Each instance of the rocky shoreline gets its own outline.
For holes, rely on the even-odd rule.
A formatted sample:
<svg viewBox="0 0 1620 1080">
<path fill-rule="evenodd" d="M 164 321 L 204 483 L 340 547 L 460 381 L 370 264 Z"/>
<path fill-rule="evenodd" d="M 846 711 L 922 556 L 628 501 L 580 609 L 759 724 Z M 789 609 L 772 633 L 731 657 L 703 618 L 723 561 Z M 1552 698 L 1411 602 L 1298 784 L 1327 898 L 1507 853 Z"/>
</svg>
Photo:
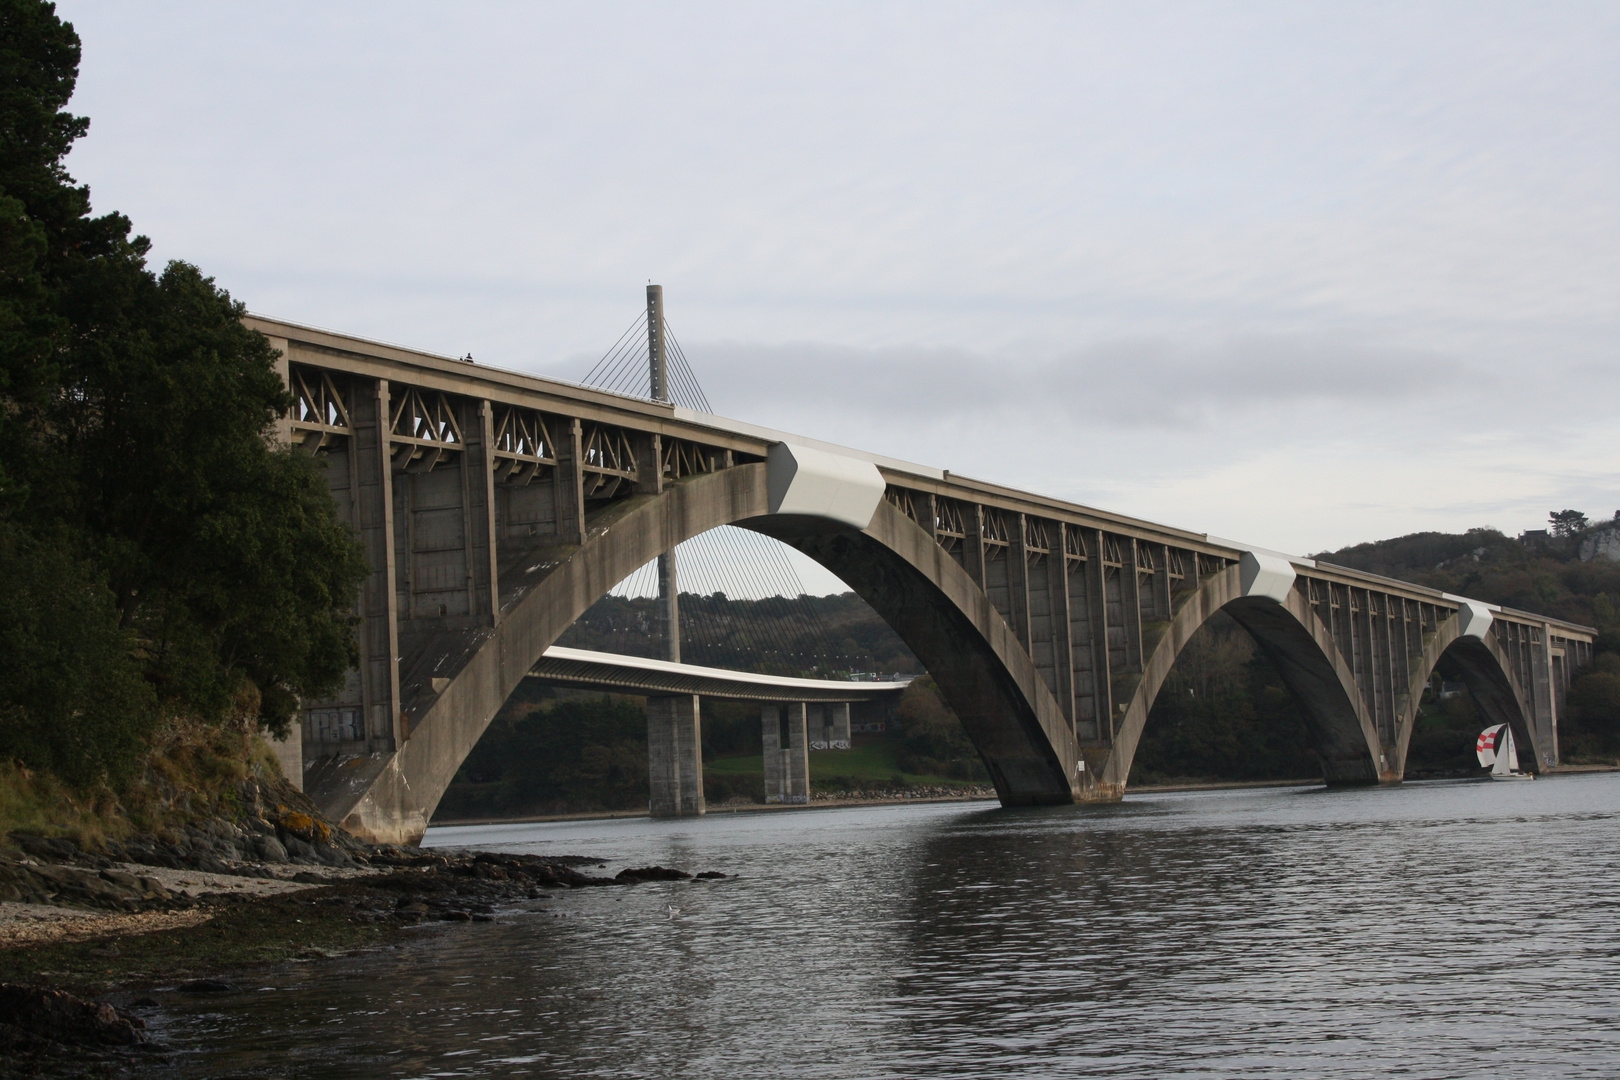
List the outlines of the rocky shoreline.
<svg viewBox="0 0 1620 1080">
<path fill-rule="evenodd" d="M 208 819 L 165 834 L 85 846 L 63 838 L 14 835 L 0 844 L 0 1077 L 134 1076 L 154 1056 L 168 1052 L 149 1037 L 145 1021 L 169 996 L 230 990 L 235 973 L 273 962 L 318 960 L 385 945 L 397 933 L 428 922 L 493 922 L 509 911 L 546 911 L 556 897 L 572 889 L 633 886 L 646 881 L 690 880 L 703 882 L 727 876 L 659 867 L 628 868 L 613 876 L 586 872 L 606 866 L 600 859 L 452 850 L 423 850 L 364 844 L 301 809 L 263 808 L 238 819 Z"/>
</svg>

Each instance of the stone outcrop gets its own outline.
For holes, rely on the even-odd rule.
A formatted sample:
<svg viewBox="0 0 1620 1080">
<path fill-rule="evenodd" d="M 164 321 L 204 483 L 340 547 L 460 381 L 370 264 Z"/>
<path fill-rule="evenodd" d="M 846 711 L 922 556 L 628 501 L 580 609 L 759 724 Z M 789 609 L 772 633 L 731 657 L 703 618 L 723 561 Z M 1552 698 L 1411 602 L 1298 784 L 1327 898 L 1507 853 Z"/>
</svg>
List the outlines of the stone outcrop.
<svg viewBox="0 0 1620 1080">
<path fill-rule="evenodd" d="M 12 1049 L 28 1048 L 31 1043 L 45 1042 L 65 1046 L 106 1046 L 129 1047 L 145 1043 L 144 1022 L 128 1013 L 122 1013 L 110 1004 L 87 1001 L 62 991 L 0 982 L 0 1044 Z"/>
<path fill-rule="evenodd" d="M 1596 530 L 1590 533 L 1582 539 L 1578 551 L 1579 560 L 1583 562 L 1605 559 L 1620 561 L 1620 525 Z"/>
</svg>

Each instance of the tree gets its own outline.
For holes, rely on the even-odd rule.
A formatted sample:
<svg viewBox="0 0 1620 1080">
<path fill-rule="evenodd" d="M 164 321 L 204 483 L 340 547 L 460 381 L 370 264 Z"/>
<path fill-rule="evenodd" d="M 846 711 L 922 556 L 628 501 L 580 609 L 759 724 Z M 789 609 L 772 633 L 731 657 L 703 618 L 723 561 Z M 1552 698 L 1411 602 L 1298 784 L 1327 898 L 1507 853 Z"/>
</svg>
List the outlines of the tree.
<svg viewBox="0 0 1620 1080">
<path fill-rule="evenodd" d="M 77 78 L 79 38 L 44 0 L 0 0 L 0 593 L 12 620 L 0 634 L 0 752 L 80 781 L 120 772 L 162 710 L 217 722 L 255 699 L 262 725 L 284 731 L 299 699 L 331 690 L 355 659 L 352 610 L 365 567 L 357 541 L 340 522 L 314 458 L 269 442 L 273 421 L 292 404 L 275 371 L 269 342 L 240 323 L 245 309 L 193 266 L 173 262 L 158 276 L 145 265 L 149 244 L 121 214 L 92 215 L 89 191 L 67 175 L 63 159 L 89 123 L 65 111 Z"/>
<path fill-rule="evenodd" d="M 1549 517 L 1550 531 L 1554 536 L 1563 537 L 1572 536 L 1588 527 L 1588 517 L 1578 510 L 1566 509 L 1550 513 Z"/>
<path fill-rule="evenodd" d="M 907 772 L 926 775 L 942 775 L 965 780 L 985 780 L 989 778 L 980 757 L 957 716 L 946 703 L 932 677 L 924 675 L 913 680 L 902 693 L 898 708 L 902 737 L 898 764 Z"/>
<path fill-rule="evenodd" d="M 71 555 L 71 544 L 31 535 L 10 523 L 0 523 L 0 609 L 7 613 L 0 621 L 0 752 L 82 786 L 107 775 L 118 780 L 129 773 L 156 712 L 157 698 L 131 651 L 129 636 L 119 628 L 113 598 L 94 566 Z"/>
</svg>

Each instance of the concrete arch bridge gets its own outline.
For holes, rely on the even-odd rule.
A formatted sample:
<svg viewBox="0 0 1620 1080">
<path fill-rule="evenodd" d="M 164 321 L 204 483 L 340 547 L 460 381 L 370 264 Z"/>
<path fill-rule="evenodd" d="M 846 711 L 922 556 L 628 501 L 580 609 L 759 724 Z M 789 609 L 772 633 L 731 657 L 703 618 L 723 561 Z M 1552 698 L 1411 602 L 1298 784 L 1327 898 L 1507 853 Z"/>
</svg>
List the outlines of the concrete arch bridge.
<svg viewBox="0 0 1620 1080">
<path fill-rule="evenodd" d="M 333 498 L 362 539 L 373 569 L 362 596 L 361 665 L 334 700 L 306 703 L 301 743 L 305 787 L 326 813 L 363 838 L 414 843 L 464 757 L 513 689 L 564 630 L 620 579 L 680 542 L 725 524 L 751 529 L 794 546 L 838 575 L 888 622 L 925 665 L 969 732 L 1006 806 L 1119 799 L 1152 702 L 1182 648 L 1210 615 L 1225 610 L 1252 634 L 1301 702 L 1328 783 L 1399 782 L 1423 687 L 1438 666 L 1463 679 L 1491 721 L 1510 723 L 1535 769 L 1558 767 L 1558 721 L 1571 673 L 1589 660 L 1594 630 L 1322 563 L 1119 515 L 684 409 L 260 318 L 247 320 L 274 343 L 298 407 L 285 419 L 282 437 L 326 456 Z"/>
</svg>

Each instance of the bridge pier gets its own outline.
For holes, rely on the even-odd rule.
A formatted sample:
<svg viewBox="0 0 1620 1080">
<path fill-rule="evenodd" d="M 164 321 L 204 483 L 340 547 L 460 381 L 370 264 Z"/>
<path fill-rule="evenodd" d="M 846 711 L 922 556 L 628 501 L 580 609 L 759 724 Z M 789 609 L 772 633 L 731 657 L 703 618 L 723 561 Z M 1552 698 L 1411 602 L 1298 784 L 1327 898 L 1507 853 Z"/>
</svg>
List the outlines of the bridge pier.
<svg viewBox="0 0 1620 1080">
<path fill-rule="evenodd" d="M 807 704 L 801 701 L 784 705 L 768 704 L 762 705 L 762 754 L 764 766 L 765 799 L 767 803 L 806 804 L 809 800 Z"/>
<path fill-rule="evenodd" d="M 650 785 L 650 812 L 652 817 L 680 817 L 703 815 L 706 811 L 703 787 L 700 712 L 700 703 L 697 695 L 649 696 L 647 702 L 649 779 Z"/>
</svg>

